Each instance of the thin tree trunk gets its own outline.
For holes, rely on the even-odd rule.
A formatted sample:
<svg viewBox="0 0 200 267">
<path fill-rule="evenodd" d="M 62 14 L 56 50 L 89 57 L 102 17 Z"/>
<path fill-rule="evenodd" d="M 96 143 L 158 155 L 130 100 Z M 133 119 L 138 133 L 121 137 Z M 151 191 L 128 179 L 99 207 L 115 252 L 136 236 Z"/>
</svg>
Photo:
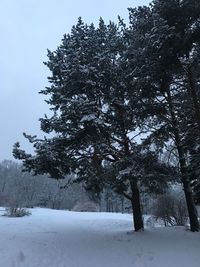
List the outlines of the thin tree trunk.
<svg viewBox="0 0 200 267">
<path fill-rule="evenodd" d="M 124 199 L 125 198 L 121 197 L 121 212 L 124 213 Z"/>
<path fill-rule="evenodd" d="M 133 213 L 133 217 L 134 227 L 135 231 L 139 231 L 144 230 L 144 226 L 142 216 L 141 206 L 140 201 L 140 195 L 138 187 L 137 182 L 134 181 L 134 182 L 131 181 L 132 199 L 131 201 L 132 205 Z"/>
<path fill-rule="evenodd" d="M 173 132 L 175 140 L 176 146 L 178 152 L 179 160 L 181 175 L 181 179 L 183 186 L 184 191 L 187 205 L 190 222 L 190 227 L 191 231 L 196 232 L 194 231 L 199 231 L 199 226 L 197 212 L 194 201 L 192 193 L 192 190 L 190 180 L 188 173 L 186 160 L 185 155 L 181 142 L 180 134 L 179 132 L 178 125 L 174 111 L 171 95 L 169 88 L 167 91 L 167 95 L 172 124 Z"/>
</svg>

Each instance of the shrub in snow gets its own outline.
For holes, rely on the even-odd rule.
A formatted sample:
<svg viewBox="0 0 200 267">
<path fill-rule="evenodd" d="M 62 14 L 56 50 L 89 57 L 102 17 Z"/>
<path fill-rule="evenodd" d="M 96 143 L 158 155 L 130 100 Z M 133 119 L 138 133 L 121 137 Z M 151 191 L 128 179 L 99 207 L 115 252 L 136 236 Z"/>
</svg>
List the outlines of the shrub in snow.
<svg viewBox="0 0 200 267">
<path fill-rule="evenodd" d="M 94 203 L 96 202 L 89 201 L 85 201 L 87 202 L 77 202 L 73 208 L 73 211 L 89 212 L 97 212 L 99 211 L 99 207 L 98 204 Z"/>
<path fill-rule="evenodd" d="M 24 208 L 14 207 L 8 207 L 7 209 L 6 207 L 6 211 L 4 215 L 4 216 L 13 217 L 20 217 L 27 216 L 31 215 L 31 214 L 28 210 Z"/>
<path fill-rule="evenodd" d="M 145 225 L 151 228 L 155 227 L 156 221 L 156 220 L 155 216 L 148 216 L 150 217 L 146 218 L 145 223 Z"/>
<path fill-rule="evenodd" d="M 186 204 L 183 196 L 181 192 L 177 192 L 172 191 L 165 194 L 159 197 L 155 203 L 154 202 L 153 214 L 156 220 L 162 220 L 165 226 L 173 226 L 175 225 L 184 226 L 186 222 L 188 217 Z"/>
</svg>

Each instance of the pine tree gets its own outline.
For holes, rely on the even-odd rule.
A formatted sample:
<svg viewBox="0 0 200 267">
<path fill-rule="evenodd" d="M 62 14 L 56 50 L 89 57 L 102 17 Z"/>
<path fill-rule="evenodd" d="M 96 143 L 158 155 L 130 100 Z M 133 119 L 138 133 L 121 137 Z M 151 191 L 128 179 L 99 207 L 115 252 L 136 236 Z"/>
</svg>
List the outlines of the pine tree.
<svg viewBox="0 0 200 267">
<path fill-rule="evenodd" d="M 46 64 L 52 72 L 52 76 L 49 79 L 51 86 L 40 92 L 46 95 L 50 95 L 50 99 L 46 101 L 52 108 L 54 115 L 50 118 L 46 117 L 41 120 L 41 128 L 45 133 L 55 132 L 55 137 L 43 140 L 37 140 L 36 137 L 25 135 L 35 148 L 36 156 L 28 155 L 24 151 L 20 150 L 19 144 L 15 144 L 14 153 L 15 157 L 23 159 L 26 170 L 33 170 L 37 173 L 42 173 L 47 172 L 52 176 L 56 178 L 61 178 L 69 172 L 76 172 L 78 179 L 85 182 L 87 188 L 97 192 L 101 191 L 106 179 L 106 175 L 110 169 L 104 166 L 109 166 L 116 162 L 125 161 L 125 155 L 130 162 L 131 153 L 131 143 L 127 133 L 135 128 L 134 117 L 131 111 L 131 107 L 128 103 L 122 77 L 121 69 L 119 64 L 120 54 L 123 50 L 123 46 L 117 26 L 113 22 L 106 26 L 101 18 L 98 29 L 95 29 L 93 25 L 87 26 L 79 19 L 78 24 L 72 28 L 71 34 L 64 37 L 62 43 L 55 52 L 48 52 L 49 61 Z M 132 201 L 134 213 L 135 227 L 136 231 L 142 229 L 143 225 L 137 180 L 129 175 L 124 184 L 130 182 L 128 186 L 133 192 L 134 201 Z M 114 189 L 118 174 L 114 173 L 115 180 L 109 179 Z M 118 192 L 125 194 L 123 189 L 118 187 Z"/>
<path fill-rule="evenodd" d="M 188 88 L 183 81 L 185 81 L 186 74 L 183 67 L 183 61 L 187 54 L 192 54 L 196 35 L 196 26 L 198 26 L 198 19 L 194 13 L 193 20 L 188 27 L 189 17 L 191 20 L 191 13 L 183 19 L 182 14 L 187 11 L 187 8 L 192 6 L 186 1 L 154 1 L 150 8 L 145 7 L 137 9 L 130 9 L 130 22 L 131 26 L 127 33 L 130 45 L 127 51 L 127 57 L 130 63 L 130 69 L 132 76 L 132 84 L 138 91 L 138 99 L 141 104 L 141 110 L 140 117 L 146 129 L 153 132 L 148 139 L 149 143 L 155 142 L 162 148 L 167 140 L 174 140 L 175 145 L 178 152 L 179 162 L 181 174 L 181 178 L 185 194 L 191 223 L 191 231 L 199 231 L 197 215 L 193 199 L 189 171 L 189 167 L 187 161 L 187 154 L 188 148 L 185 149 L 184 137 L 187 130 L 187 126 L 183 127 L 184 124 L 189 125 L 188 117 L 184 117 L 183 112 L 186 102 L 185 98 Z M 187 34 L 187 37 L 182 34 L 190 30 L 194 30 L 194 34 Z M 189 109 L 197 115 L 198 111 L 194 106 Z M 191 102 L 195 103 L 194 98 L 191 96 Z M 192 41 L 187 42 L 189 36 Z M 192 4 L 198 4 L 194 0 Z M 133 48 L 135 53 L 133 55 Z M 189 86 L 189 79 L 187 83 Z"/>
<path fill-rule="evenodd" d="M 89 27 L 79 18 L 77 25 L 72 28 L 71 34 L 64 36 L 61 44 L 55 52 L 48 52 L 49 60 L 46 64 L 53 75 L 48 78 L 51 86 L 40 92 L 50 97 L 47 101 L 53 112 L 53 116 L 40 119 L 42 129 L 46 134 L 53 133 L 54 137 L 47 138 L 40 140 L 33 136 L 25 135 L 35 148 L 35 155 L 33 156 L 20 149 L 19 143 L 15 144 L 13 152 L 15 157 L 22 160 L 26 170 L 33 171 L 37 174 L 48 173 L 52 177 L 59 179 L 70 173 L 76 173 L 77 181 L 82 181 L 87 189 L 99 194 L 104 187 L 108 186 L 131 201 L 134 217 L 134 226 L 136 231 L 143 229 L 143 224 L 140 200 L 140 187 L 154 187 L 157 191 L 161 186 L 167 187 L 168 178 L 170 174 L 169 168 L 164 164 L 160 162 L 155 154 L 145 150 L 136 144 L 132 135 L 137 126 L 137 100 L 132 93 L 130 98 L 129 83 L 130 77 L 127 76 L 127 62 L 124 56 L 126 48 L 126 38 L 124 38 L 124 26 L 119 27 L 111 22 L 106 26 L 101 18 L 97 30 L 92 23 Z"/>
</svg>

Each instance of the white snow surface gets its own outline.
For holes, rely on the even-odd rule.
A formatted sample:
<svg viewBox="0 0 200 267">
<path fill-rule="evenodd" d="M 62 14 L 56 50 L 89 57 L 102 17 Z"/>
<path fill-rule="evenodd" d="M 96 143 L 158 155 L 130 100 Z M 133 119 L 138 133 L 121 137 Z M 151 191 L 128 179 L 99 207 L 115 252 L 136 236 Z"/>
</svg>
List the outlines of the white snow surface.
<svg viewBox="0 0 200 267">
<path fill-rule="evenodd" d="M 4 216 L 0 216 L 1 241 L 0 242 L 0 267 L 105 267 L 189 267 L 200 267 L 200 233 L 193 233 L 186 231 L 184 227 L 154 228 L 149 228 L 142 232 L 135 233 L 132 229 L 132 216 L 128 214 L 104 213 L 89 213 L 51 210 L 49 209 L 36 208 L 31 210 L 32 214 L 31 216 L 20 218 L 9 218 Z M 3 208 L 1 208 L 1 215 L 3 212 Z"/>
</svg>

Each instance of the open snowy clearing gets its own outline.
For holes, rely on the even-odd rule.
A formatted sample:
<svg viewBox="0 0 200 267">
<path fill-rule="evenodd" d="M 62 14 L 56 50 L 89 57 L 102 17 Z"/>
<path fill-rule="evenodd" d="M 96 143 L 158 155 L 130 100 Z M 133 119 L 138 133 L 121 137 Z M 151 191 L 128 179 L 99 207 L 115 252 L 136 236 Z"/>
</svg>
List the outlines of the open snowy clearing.
<svg viewBox="0 0 200 267">
<path fill-rule="evenodd" d="M 88 213 L 61 211 L 37 208 L 32 210 L 32 215 L 28 217 L 18 218 L 8 218 L 0 215 L 1 242 L 0 243 L 0 266 L 5 267 L 105 267 L 187 267 L 199 267 L 200 261 L 200 234 L 187 231 L 183 228 L 179 227 L 146 229 L 144 232 L 136 233 L 132 231 L 132 216 L 127 214 L 97 213 Z M 1 207 L 1 215 L 4 211 Z"/>
</svg>

